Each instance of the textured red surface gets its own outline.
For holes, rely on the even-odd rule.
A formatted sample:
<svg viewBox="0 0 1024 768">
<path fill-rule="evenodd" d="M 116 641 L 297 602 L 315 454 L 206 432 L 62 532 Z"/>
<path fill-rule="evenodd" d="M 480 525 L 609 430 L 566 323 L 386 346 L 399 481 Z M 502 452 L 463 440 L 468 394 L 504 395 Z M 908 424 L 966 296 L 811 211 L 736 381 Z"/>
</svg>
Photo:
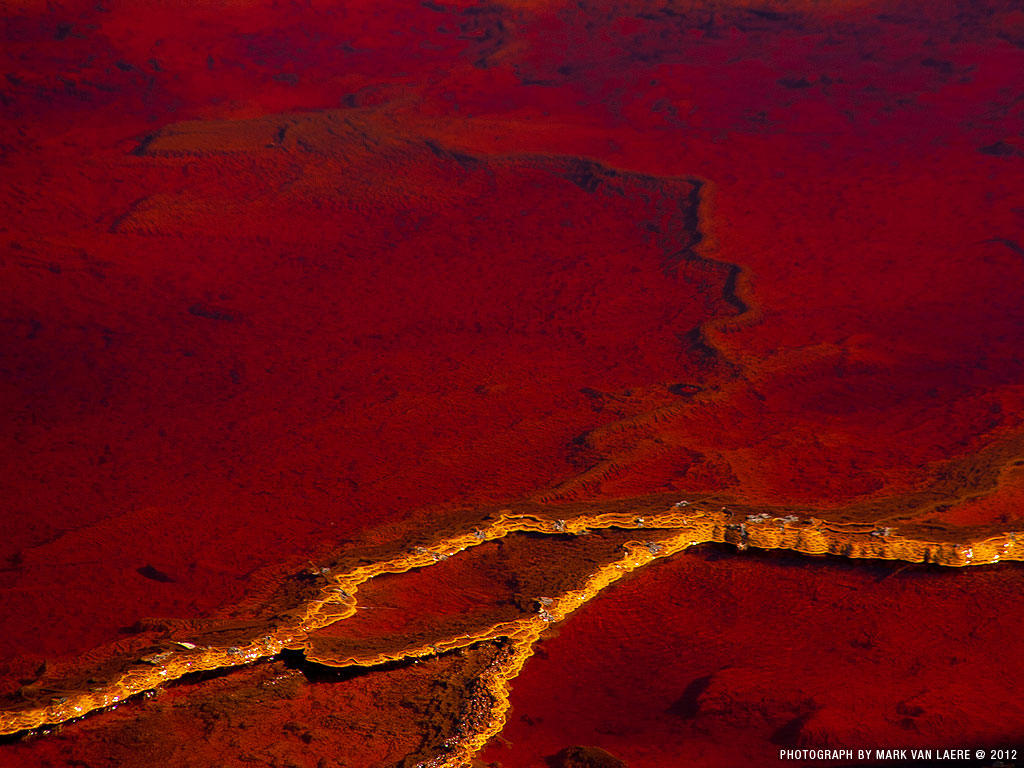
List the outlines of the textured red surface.
<svg viewBox="0 0 1024 768">
<path fill-rule="evenodd" d="M 536 766 L 571 743 L 601 747 L 631 767 L 768 765 L 779 761 L 779 750 L 807 747 L 838 749 L 950 749 L 1011 747 L 1018 743 L 1024 706 L 1017 683 L 1024 671 L 1018 648 L 1004 642 L 1018 633 L 1023 569 L 941 572 L 931 567 L 818 561 L 783 553 L 742 558 L 712 550 L 687 553 L 618 584 L 539 645 L 537 655 L 516 680 L 508 726 L 482 757 L 508 768 Z M 785 761 L 789 764 L 826 764 L 837 761 Z M 864 764 L 855 758 L 839 764 Z"/>
<path fill-rule="evenodd" d="M 1020 453 L 1024 332 L 1024 153 L 1020 71 L 1024 71 L 1024 16 L 1011 2 L 895 2 L 676 7 L 670 3 L 541 5 L 383 4 L 30 4 L 4 12 L 2 264 L 3 513 L 0 517 L 0 671 L 7 692 L 41 665 L 115 640 L 141 616 L 213 616 L 338 543 L 412 514 L 531 496 L 581 499 L 667 491 L 723 493 L 746 502 L 826 509 L 863 502 L 891 512 L 907 494 L 935 494 L 933 521 L 956 530 L 1021 529 L 1020 472 L 986 457 L 986 446 L 1009 445 L 999 462 Z M 246 145 L 266 116 L 322 110 L 358 126 L 330 147 Z M 257 120 L 176 152 L 157 152 L 148 139 L 175 123 Z M 688 195 L 686 178 L 699 179 L 699 228 L 709 260 L 669 258 L 689 246 L 685 213 L 667 208 Z M 853 608 L 832 597 L 806 632 L 827 666 L 831 637 L 812 634 Z M 567 658 L 595 659 L 594 636 L 571 624 L 559 639 Z M 732 661 L 717 657 L 672 673 L 680 686 Z M 630 175 L 625 195 L 587 181 L 613 168 Z M 652 632 L 637 622 L 622 645 L 641 657 Z M 886 599 L 900 599 L 903 581 L 886 580 Z M 1004 648 L 1020 651 L 1021 635 L 1007 631 Z M 524 701 L 540 700 L 537 684 L 524 682 Z M 732 720 L 708 737 L 732 739 Z M 651 594 L 677 589 L 652 577 Z M 938 714 L 952 736 L 961 721 Z M 755 676 L 737 687 L 775 685 Z M 600 429 L 626 418 L 632 429 Z"/>
<path fill-rule="evenodd" d="M 588 168 L 557 160 L 493 161 L 445 155 L 425 142 L 393 139 L 385 157 L 362 158 L 362 128 L 334 138 L 340 148 L 296 158 L 276 148 L 242 164 L 257 177 L 240 201 L 232 157 L 164 157 L 161 141 L 126 161 L 130 170 L 153 174 L 149 194 L 92 241 L 93 254 L 71 256 L 58 271 L 20 269 L 19 291 L 12 299 L 26 329 L 11 357 L 18 411 L 8 547 L 23 552 L 5 634 L 8 647 L 47 653 L 87 649 L 142 615 L 194 616 L 252 591 L 246 576 L 260 566 L 307 562 L 311 540 L 337 541 L 431 504 L 469 504 L 521 496 L 573 473 L 566 447 L 580 434 L 610 418 L 585 388 L 596 381 L 615 391 L 652 376 L 668 400 L 670 376 L 692 377 L 701 366 L 679 352 L 674 334 L 645 334 L 646 324 L 686 329 L 712 314 L 734 312 L 721 297 L 725 268 L 662 270 L 663 250 L 635 218 L 669 229 L 691 185 L 615 176 L 604 185 Z M 200 141 L 200 150 L 240 140 L 234 133 Z M 148 565 L 174 581 L 158 582 L 136 572 Z M 322 126 L 293 129 L 303 144 Z M 178 174 L 188 169 L 188 189 L 179 192 Z M 42 635 L 49 614 L 63 618 Z M 337 203 L 339 186 L 356 198 Z"/>
</svg>

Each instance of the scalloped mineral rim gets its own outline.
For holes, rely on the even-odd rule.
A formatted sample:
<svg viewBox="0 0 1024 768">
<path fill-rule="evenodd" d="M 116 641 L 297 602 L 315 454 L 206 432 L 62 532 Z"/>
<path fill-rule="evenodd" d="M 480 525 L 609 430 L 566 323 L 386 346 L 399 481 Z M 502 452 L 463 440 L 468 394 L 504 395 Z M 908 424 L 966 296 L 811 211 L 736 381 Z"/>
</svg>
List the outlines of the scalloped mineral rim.
<svg viewBox="0 0 1024 768">
<path fill-rule="evenodd" d="M 279 654 L 283 648 L 302 649 L 310 661 L 331 666 L 373 666 L 397 660 L 434 655 L 492 640 L 507 640 L 510 644 L 478 680 L 487 707 L 475 706 L 473 722 L 462 729 L 466 737 L 449 746 L 449 752 L 424 766 L 457 766 L 465 762 L 501 729 L 508 706 L 509 684 L 532 653 L 533 645 L 551 623 L 558 622 L 627 573 L 701 543 L 729 543 L 739 548 L 785 549 L 807 554 L 894 560 L 958 567 L 1024 560 L 1024 532 L 1012 532 L 961 542 L 904 535 L 890 527 L 834 522 L 793 512 L 708 505 L 707 501 L 670 501 L 662 497 L 631 502 L 617 501 L 546 508 L 533 503 L 493 510 L 472 525 L 420 546 L 347 568 L 359 555 L 352 552 L 314 568 L 328 582 L 315 597 L 288 610 L 289 622 L 278 617 L 246 628 L 243 638 L 226 647 L 177 641 L 145 657 L 125 660 L 115 674 L 83 691 L 69 691 L 44 706 L 13 708 L 0 712 L 0 733 L 8 734 L 72 720 L 193 672 L 238 666 Z M 357 614 L 359 586 L 383 574 L 399 574 L 444 562 L 462 552 L 519 532 L 560 536 L 578 536 L 606 528 L 645 532 L 642 538 L 625 542 L 619 557 L 598 567 L 580 586 L 543 600 L 536 614 L 486 627 L 467 635 L 441 637 L 394 652 L 333 658 L 308 644 L 311 633 Z"/>
</svg>

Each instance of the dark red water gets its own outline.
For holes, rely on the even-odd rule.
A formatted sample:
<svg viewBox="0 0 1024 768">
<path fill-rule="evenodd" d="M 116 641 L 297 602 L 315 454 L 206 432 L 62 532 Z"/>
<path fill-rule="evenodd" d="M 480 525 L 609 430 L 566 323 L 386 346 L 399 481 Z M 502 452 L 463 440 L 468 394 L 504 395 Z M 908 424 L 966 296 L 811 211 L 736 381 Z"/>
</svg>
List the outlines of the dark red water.
<svg viewBox="0 0 1024 768">
<path fill-rule="evenodd" d="M 284 578 L 357 537 L 383 543 L 402 537 L 399 520 L 428 531 L 435 515 L 457 508 L 535 498 L 550 503 L 662 493 L 712 495 L 967 540 L 1021 528 L 1024 303 L 1024 14 L 1011 2 L 428 4 L 28 4 L 3 11 L 1 676 L 4 694 L 100 645 L 124 640 L 139 618 L 239 616 Z M 946 647 L 939 626 L 928 622 L 962 602 L 970 622 L 998 622 L 1016 570 L 874 581 L 871 570 L 813 562 L 786 568 L 787 591 L 775 599 L 762 586 L 779 562 L 691 557 L 640 575 L 566 624 L 547 644 L 560 673 L 582 666 L 574 684 L 545 699 L 541 658 L 514 685 L 510 754 L 492 746 L 484 759 L 529 766 L 571 744 L 603 744 L 631 765 L 773 760 L 772 737 L 813 745 L 1002 744 L 1020 695 L 1001 683 L 958 703 L 964 679 L 1000 680 L 1024 639 L 1009 623 L 998 637 L 973 637 L 966 628 Z M 741 635 L 702 657 L 675 661 L 668 647 L 694 640 L 733 612 L 738 597 L 713 597 L 718 572 L 745 604 L 803 618 L 799 645 L 754 662 Z M 883 703 L 870 723 L 857 708 L 865 662 L 839 639 L 848 618 L 881 610 L 874 654 L 891 644 L 898 660 L 864 679 Z M 591 625 L 641 582 L 673 640 L 639 619 L 616 625 L 615 635 Z M 717 707 L 674 721 L 662 705 L 697 679 L 725 675 Z M 626 702 L 624 669 L 664 680 L 651 711 Z M 785 687 L 749 715 L 709 715 Z M 783 623 L 774 613 L 738 622 L 760 637 Z M 64 765 L 77 747 L 71 725 L 48 760 Z M 906 659 L 966 661 L 952 677 Z"/>
<path fill-rule="evenodd" d="M 686 554 L 627 580 L 584 608 L 539 648 L 515 683 L 508 726 L 483 756 L 508 768 L 539 765 L 569 745 L 598 746 L 630 766 L 864 764 L 856 750 L 911 749 L 988 749 L 1020 743 L 1022 702 L 1017 681 L 1023 672 L 1018 654 L 1003 641 L 1018 634 L 1021 568 L 940 573 L 926 567 L 815 561 L 790 555 L 737 557 L 710 550 Z M 780 760 L 781 749 L 853 749 L 853 759 Z"/>
</svg>

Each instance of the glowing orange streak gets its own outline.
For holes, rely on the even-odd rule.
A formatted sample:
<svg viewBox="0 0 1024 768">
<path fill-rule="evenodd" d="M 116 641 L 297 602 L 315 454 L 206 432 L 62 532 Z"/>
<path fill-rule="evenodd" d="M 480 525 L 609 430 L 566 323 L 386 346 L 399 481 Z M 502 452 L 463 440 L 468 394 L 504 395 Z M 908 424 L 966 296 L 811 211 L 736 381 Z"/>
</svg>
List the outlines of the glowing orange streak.
<svg viewBox="0 0 1024 768">
<path fill-rule="evenodd" d="M 935 563 L 955 567 L 1024 559 L 1024 533 L 1007 533 L 967 544 L 936 543 L 900 536 L 892 529 L 849 532 L 814 518 L 774 517 L 764 514 L 738 519 L 724 509 L 713 513 L 682 502 L 668 509 L 639 516 L 625 511 L 585 513 L 566 520 L 552 520 L 504 509 L 498 518 L 475 532 L 452 537 L 379 562 L 362 565 L 340 574 L 326 574 L 330 584 L 304 606 L 294 621 L 240 647 L 194 646 L 178 643 L 179 648 L 150 656 L 102 687 L 53 699 L 49 705 L 0 712 L 0 734 L 8 734 L 74 719 L 193 672 L 237 666 L 279 654 L 284 648 L 305 649 L 307 634 L 355 614 L 358 586 L 381 574 L 400 573 L 435 564 L 469 548 L 518 532 L 582 535 L 601 528 L 676 530 L 671 537 L 648 548 L 651 543 L 629 542 L 626 557 L 593 573 L 584 587 L 553 598 L 546 614 L 489 628 L 476 635 L 439 640 L 427 654 L 427 646 L 410 648 L 397 654 L 348 659 L 345 664 L 369 665 L 393 660 L 427 655 L 498 637 L 511 637 L 517 649 L 522 642 L 529 649 L 546 625 L 563 618 L 622 575 L 651 561 L 697 544 L 713 542 L 733 544 L 740 548 L 788 549 L 803 553 Z M 533 650 L 517 651 L 511 657 L 524 663 Z M 501 681 L 512 677 L 494 677 L 495 696 L 503 690 Z M 507 704 L 496 709 L 495 721 L 503 719 Z M 475 750 L 498 730 L 488 726 L 487 735 Z"/>
</svg>

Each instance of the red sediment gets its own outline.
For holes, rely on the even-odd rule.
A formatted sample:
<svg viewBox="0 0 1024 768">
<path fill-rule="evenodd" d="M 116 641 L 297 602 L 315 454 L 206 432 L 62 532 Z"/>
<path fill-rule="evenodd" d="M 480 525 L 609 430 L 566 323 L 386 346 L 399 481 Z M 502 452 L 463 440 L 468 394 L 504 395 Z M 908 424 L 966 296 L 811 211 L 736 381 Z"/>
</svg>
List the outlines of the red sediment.
<svg viewBox="0 0 1024 768">
<path fill-rule="evenodd" d="M 449 510 L 531 498 L 549 504 L 674 492 L 965 541 L 1021 529 L 1024 312 L 1019 74 L 1024 68 L 1024 18 L 1011 2 L 876 2 L 830 4 L 737 3 L 680 10 L 669 4 L 427 4 L 396 11 L 381 3 L 284 9 L 260 1 L 197 7 L 129 4 L 27 5 L 7 13 L 2 50 L 3 337 L 0 352 L 6 418 L 0 546 L 0 686 L 11 693 L 50 665 L 132 635 L 123 631 L 144 617 L 244 619 L 283 578 L 351 539 L 389 543 Z M 651 730 L 616 722 L 611 703 L 590 717 L 568 699 L 560 722 L 527 663 L 516 703 L 548 712 L 550 735 L 530 739 L 557 753 L 554 722 L 588 740 L 607 722 L 610 752 L 667 766 L 676 735 L 696 740 L 692 760 L 758 755 L 779 731 L 814 745 L 856 739 L 853 675 L 864 665 L 830 634 L 850 611 L 843 584 L 875 594 L 903 623 L 878 615 L 877 644 L 901 649 L 891 670 L 941 691 L 922 704 L 902 682 L 876 683 L 887 708 L 870 732 L 913 740 L 958 729 L 983 741 L 994 706 L 1014 704 L 999 684 L 988 637 L 957 636 L 949 653 L 911 627 L 943 613 L 941 595 L 964 590 L 980 618 L 1014 586 L 1015 570 L 857 582 L 868 571 L 810 562 L 778 598 L 755 588 L 779 562 L 683 559 L 617 589 L 685 571 L 684 594 L 719 589 L 701 569 L 719 569 L 735 591 L 805 622 L 800 655 L 777 653 L 777 675 L 817 686 L 813 708 L 788 693 L 740 723 L 718 712 L 776 685 L 747 663 L 743 636 L 692 663 L 668 658 L 639 618 L 607 642 L 582 613 L 548 646 L 570 660 L 608 659 L 578 685 L 617 692 L 630 667 L 658 674 L 677 694 L 711 674 L 700 716 L 674 720 L 635 701 Z M 664 614 L 678 641 L 729 616 L 722 599 Z M 990 703 L 962 698 L 948 681 L 972 677 L 997 685 Z M 907 672 L 910 656 L 964 659 L 942 683 L 936 667 Z M 520 744 L 529 730 L 514 714 L 507 738 Z M 75 747 L 43 746 L 58 765 Z M 428 632 L 434 606 L 425 600 L 419 620 Z M 799 584 L 829 597 L 808 605 Z M 538 758 L 514 749 L 502 763 Z M 831 684 L 815 670 L 842 670 Z"/>
<path fill-rule="evenodd" d="M 336 113 L 169 128 L 107 171 L 148 178 L 149 195 L 132 203 L 53 270 L 38 267 L 40 244 L 23 232 L 8 267 L 19 290 L 11 298 L 24 333 L 9 340 L 17 441 L 10 446 L 9 555 L 16 558 L 4 634 L 8 654 L 60 654 L 87 650 L 143 616 L 197 617 L 244 596 L 262 567 L 305 563 L 312 542 L 334 542 L 432 505 L 471 504 L 524 495 L 576 472 L 565 447 L 581 434 L 612 417 L 587 385 L 597 382 L 614 392 L 653 375 L 658 398 L 674 400 L 671 376 L 693 378 L 709 364 L 678 355 L 674 333 L 647 335 L 646 323 L 686 330 L 732 308 L 720 298 L 727 270 L 711 265 L 695 274 L 665 267 L 666 248 L 687 249 L 694 183 L 617 173 L 594 164 L 559 158 L 485 158 L 451 152 L 423 139 L 401 137 L 355 115 Z M 237 172 L 262 173 L 238 202 Z M 374 130 L 380 146 L 367 150 L 364 135 Z M 264 145 L 283 131 L 285 146 Z"/>
<path fill-rule="evenodd" d="M 1024 672 L 1016 624 L 1024 607 L 1020 566 L 943 571 L 927 566 L 817 560 L 781 553 L 740 556 L 714 549 L 693 550 L 632 575 L 589 604 L 537 645 L 537 652 L 514 683 L 507 726 L 481 759 L 510 767 L 545 765 L 545 759 L 572 745 L 601 747 L 631 767 L 765 765 L 778 761 L 781 749 L 853 749 L 855 758 L 837 762 L 857 766 L 856 751 L 882 744 L 891 749 L 987 748 L 1018 743 L 1023 705 L 1016 682 Z M 818 764 L 815 760 L 795 760 L 793 764 Z"/>
<path fill-rule="evenodd" d="M 342 755 L 354 765 L 394 765 L 432 756 L 423 749 L 437 746 L 455 730 L 471 692 L 474 679 L 500 652 L 500 645 L 486 644 L 474 649 L 424 660 L 416 664 L 357 671 L 298 668 L 280 659 L 222 677 L 194 680 L 187 686 L 172 688 L 44 737 L 4 746 L 5 765 L 17 768 L 50 764 L 122 765 L 133 768 L 156 765 L 218 765 L 285 764 L 317 766 L 327 755 Z"/>
</svg>

